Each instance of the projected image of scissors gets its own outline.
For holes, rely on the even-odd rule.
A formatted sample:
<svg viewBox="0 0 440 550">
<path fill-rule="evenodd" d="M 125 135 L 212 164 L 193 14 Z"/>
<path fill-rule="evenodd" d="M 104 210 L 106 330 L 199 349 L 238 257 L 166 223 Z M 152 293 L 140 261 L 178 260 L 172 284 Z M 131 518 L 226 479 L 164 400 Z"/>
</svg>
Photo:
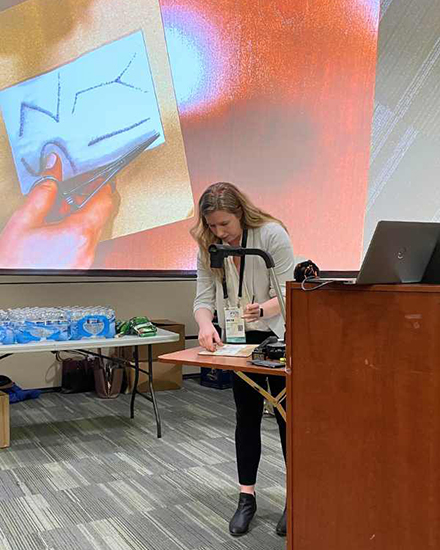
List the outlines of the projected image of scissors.
<svg viewBox="0 0 440 550">
<path fill-rule="evenodd" d="M 160 133 L 155 133 L 123 155 L 114 161 L 89 172 L 61 181 L 53 176 L 43 176 L 34 183 L 33 187 L 44 181 L 54 181 L 58 186 L 58 199 L 55 211 L 48 220 L 52 222 L 57 221 L 82 208 L 108 183 L 122 170 L 142 153 L 160 137 Z M 62 207 L 67 205 L 67 209 Z"/>
</svg>

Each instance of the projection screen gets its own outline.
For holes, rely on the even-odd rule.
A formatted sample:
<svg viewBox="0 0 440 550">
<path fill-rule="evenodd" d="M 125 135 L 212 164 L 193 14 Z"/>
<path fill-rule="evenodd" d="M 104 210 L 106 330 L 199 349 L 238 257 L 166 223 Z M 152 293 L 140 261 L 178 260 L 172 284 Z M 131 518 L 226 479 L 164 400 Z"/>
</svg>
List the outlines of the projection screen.
<svg viewBox="0 0 440 550">
<path fill-rule="evenodd" d="M 362 256 L 364 217 L 367 200 L 370 144 L 373 109 L 380 0 L 324 0 L 317 2 L 286 0 L 257 0 L 253 3 L 227 0 L 7 0 L 0 14 L 0 269 L 35 270 L 126 270 L 173 273 L 195 270 L 196 247 L 189 234 L 200 195 L 211 182 L 233 181 L 258 205 L 280 219 L 287 225 L 297 257 L 310 257 L 324 269 L 357 269 Z"/>
</svg>

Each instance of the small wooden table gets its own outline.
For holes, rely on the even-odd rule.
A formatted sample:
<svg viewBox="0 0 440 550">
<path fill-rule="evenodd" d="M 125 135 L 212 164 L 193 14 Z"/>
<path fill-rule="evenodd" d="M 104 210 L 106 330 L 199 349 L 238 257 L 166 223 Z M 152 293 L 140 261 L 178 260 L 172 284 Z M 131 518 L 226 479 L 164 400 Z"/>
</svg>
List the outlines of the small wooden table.
<svg viewBox="0 0 440 550">
<path fill-rule="evenodd" d="M 279 411 L 284 420 L 286 420 L 286 413 L 283 407 L 282 403 L 286 396 L 286 389 L 283 389 L 277 396 L 273 396 L 267 391 L 249 377 L 246 373 L 254 373 L 266 375 L 286 376 L 286 372 L 284 368 L 276 368 L 262 367 L 254 365 L 250 362 L 250 358 L 243 358 L 222 356 L 200 355 L 198 353 L 204 349 L 201 347 L 197 347 L 158 356 L 158 360 L 162 362 L 193 366 L 235 371 L 239 376 L 258 392 Z"/>
</svg>

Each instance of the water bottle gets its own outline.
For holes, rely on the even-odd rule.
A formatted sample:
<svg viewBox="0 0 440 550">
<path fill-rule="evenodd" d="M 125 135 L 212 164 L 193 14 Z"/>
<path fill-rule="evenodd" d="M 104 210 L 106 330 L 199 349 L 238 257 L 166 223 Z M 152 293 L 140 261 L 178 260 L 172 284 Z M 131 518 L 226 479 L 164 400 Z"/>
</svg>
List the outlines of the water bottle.
<svg viewBox="0 0 440 550">
<path fill-rule="evenodd" d="M 94 307 L 76 308 L 76 339 L 86 339 L 103 338 L 105 334 L 107 325 L 107 319 L 100 314 L 99 308 Z"/>
<path fill-rule="evenodd" d="M 58 341 L 100 338 L 111 338 L 115 336 L 115 313 L 112 308 L 99 306 L 88 307 L 74 306 L 73 307 L 21 308 L 12 309 L 5 312 L 0 311 L 0 345 L 6 343 L 27 343 L 45 341 Z M 10 328 L 8 333 L 5 329 Z"/>
<path fill-rule="evenodd" d="M 70 340 L 76 340 L 81 339 L 79 332 L 79 324 L 81 320 L 82 320 L 84 316 L 84 312 L 82 307 L 78 306 L 73 306 L 65 309 L 70 319 Z"/>
<path fill-rule="evenodd" d="M 70 324 L 69 319 L 65 312 L 60 308 L 43 308 L 36 307 L 32 308 L 17 308 L 11 311 L 11 315 L 16 343 L 27 343 L 47 341 L 64 341 L 69 339 L 70 329 Z"/>
<path fill-rule="evenodd" d="M 0 309 L 0 345 L 8 345 L 14 343 L 14 335 L 13 324 L 11 320 L 8 312 Z"/>
<path fill-rule="evenodd" d="M 23 344 L 35 342 L 39 342 L 44 335 L 44 331 L 38 328 L 42 321 L 41 316 L 41 312 L 39 312 L 38 308 L 17 308 L 12 310 L 11 311 L 11 319 L 14 325 L 15 339 L 17 343 Z"/>
<path fill-rule="evenodd" d="M 116 318 L 114 309 L 107 307 L 105 308 L 106 312 L 106 315 L 109 320 L 109 325 L 108 338 L 114 338 L 116 335 Z"/>
<path fill-rule="evenodd" d="M 65 341 L 69 339 L 70 335 L 70 320 L 68 314 L 61 308 L 47 308 L 44 317 L 45 327 L 47 330 L 47 339 L 55 341 Z"/>
</svg>

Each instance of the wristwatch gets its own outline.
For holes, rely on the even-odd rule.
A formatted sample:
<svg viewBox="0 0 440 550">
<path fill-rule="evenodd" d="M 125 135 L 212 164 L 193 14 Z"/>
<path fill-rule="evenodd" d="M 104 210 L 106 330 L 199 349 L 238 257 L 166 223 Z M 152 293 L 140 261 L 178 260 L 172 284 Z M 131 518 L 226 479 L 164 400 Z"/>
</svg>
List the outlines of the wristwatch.
<svg viewBox="0 0 440 550">
<path fill-rule="evenodd" d="M 264 314 L 264 312 L 263 308 L 260 307 L 260 318 L 262 318 Z"/>
</svg>

